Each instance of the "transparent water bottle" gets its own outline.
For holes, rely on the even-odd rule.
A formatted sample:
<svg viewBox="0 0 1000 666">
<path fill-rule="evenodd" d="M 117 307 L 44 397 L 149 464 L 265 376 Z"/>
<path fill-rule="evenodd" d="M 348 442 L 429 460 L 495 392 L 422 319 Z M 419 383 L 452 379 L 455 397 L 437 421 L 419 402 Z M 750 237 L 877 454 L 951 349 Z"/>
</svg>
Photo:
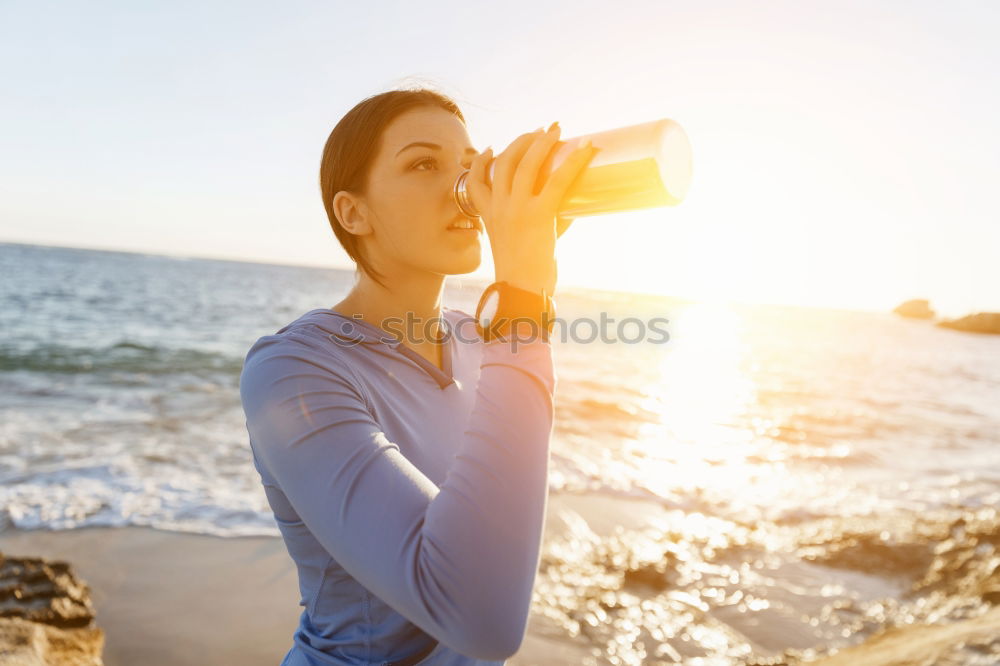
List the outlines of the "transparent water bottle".
<svg viewBox="0 0 1000 666">
<path fill-rule="evenodd" d="M 560 217 L 574 218 L 680 204 L 685 197 L 690 184 L 692 172 L 691 147 L 685 132 L 676 122 L 666 118 L 562 140 L 542 165 L 542 172 L 549 176 L 580 145 L 588 139 L 597 150 L 586 168 L 571 185 L 559 209 Z M 469 217 L 478 217 L 479 213 L 465 184 L 470 170 L 465 170 L 457 177 L 453 190 L 456 205 Z M 489 167 L 489 179 L 492 183 L 495 161 Z"/>
</svg>

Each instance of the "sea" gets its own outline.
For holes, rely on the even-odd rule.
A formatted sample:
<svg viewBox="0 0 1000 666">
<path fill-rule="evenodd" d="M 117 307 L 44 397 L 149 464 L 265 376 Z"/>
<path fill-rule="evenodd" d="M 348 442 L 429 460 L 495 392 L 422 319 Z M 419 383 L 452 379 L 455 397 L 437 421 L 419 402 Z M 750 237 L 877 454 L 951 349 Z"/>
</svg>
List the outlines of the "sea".
<svg viewBox="0 0 1000 666">
<path fill-rule="evenodd" d="M 552 346 L 558 378 L 549 496 L 605 508 L 605 523 L 618 507 L 643 507 L 650 520 L 597 530 L 583 511 L 560 516 L 565 528 L 544 543 L 532 606 L 549 634 L 587 647 L 593 664 L 784 664 L 853 645 L 886 628 L 924 623 L 948 623 L 979 616 L 1000 599 L 1000 337 L 958 331 L 885 313 L 798 307 L 701 303 L 661 296 L 560 287 L 556 299 L 562 321 Z M 328 307 L 348 293 L 354 271 L 7 243 L 0 245 L 0 530 L 70 530 L 90 526 L 138 526 L 227 537 L 279 534 L 251 459 L 237 381 L 250 344 L 314 308 Z M 449 276 L 443 304 L 472 313 L 485 282 L 466 276 Z M 1000 663 L 1000 640 L 962 647 L 959 663 Z M 597 334 L 601 317 L 618 321 Z"/>
</svg>

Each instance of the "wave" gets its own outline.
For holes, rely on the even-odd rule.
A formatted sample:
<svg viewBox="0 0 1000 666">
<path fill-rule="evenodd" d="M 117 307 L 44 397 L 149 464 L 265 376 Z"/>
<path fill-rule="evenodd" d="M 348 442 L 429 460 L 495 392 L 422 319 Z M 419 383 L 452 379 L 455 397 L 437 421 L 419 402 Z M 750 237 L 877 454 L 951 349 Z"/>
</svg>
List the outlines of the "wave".
<svg viewBox="0 0 1000 666">
<path fill-rule="evenodd" d="M 193 373 L 198 374 L 207 372 L 216 373 L 237 374 L 242 370 L 243 359 L 217 352 L 186 348 L 172 349 L 129 341 L 123 341 L 100 348 L 82 348 L 56 344 L 41 344 L 25 350 L 0 345 L 0 371 L 22 371 L 44 373 L 63 373 L 70 374 L 116 372 L 157 374 Z"/>
</svg>

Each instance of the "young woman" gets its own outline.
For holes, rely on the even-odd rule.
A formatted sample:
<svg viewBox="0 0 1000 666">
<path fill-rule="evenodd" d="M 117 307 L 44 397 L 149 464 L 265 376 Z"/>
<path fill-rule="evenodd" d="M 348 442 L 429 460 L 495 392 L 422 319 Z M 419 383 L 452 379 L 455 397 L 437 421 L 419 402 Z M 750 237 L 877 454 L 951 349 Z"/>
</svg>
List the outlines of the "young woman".
<svg viewBox="0 0 1000 666">
<path fill-rule="evenodd" d="M 593 153 L 581 148 L 546 179 L 541 165 L 558 144 L 558 126 L 518 136 L 496 159 L 492 182 L 488 174 L 493 151 L 477 152 L 471 145 L 463 116 L 454 101 L 436 92 L 420 89 L 385 92 L 360 102 L 334 128 L 324 150 L 320 174 L 323 201 L 336 237 L 358 265 L 357 281 L 347 296 L 331 307 L 311 310 L 271 335 L 258 338 L 247 354 L 239 385 L 254 459 L 277 523 L 298 570 L 303 611 L 283 666 L 314 664 L 498 664 L 516 652 L 524 637 L 543 531 L 555 377 L 544 321 L 556 283 L 555 241 L 568 222 L 557 220 L 558 205 Z M 500 305 L 484 329 L 469 313 L 441 306 L 445 275 L 469 273 L 480 265 L 484 230 L 490 236 Z M 471 169 L 466 187 L 482 217 L 467 218 L 455 204 L 453 184 L 464 169 Z M 504 324 L 516 315 L 528 315 L 518 324 Z M 454 228 L 471 220 L 473 229 Z"/>
</svg>

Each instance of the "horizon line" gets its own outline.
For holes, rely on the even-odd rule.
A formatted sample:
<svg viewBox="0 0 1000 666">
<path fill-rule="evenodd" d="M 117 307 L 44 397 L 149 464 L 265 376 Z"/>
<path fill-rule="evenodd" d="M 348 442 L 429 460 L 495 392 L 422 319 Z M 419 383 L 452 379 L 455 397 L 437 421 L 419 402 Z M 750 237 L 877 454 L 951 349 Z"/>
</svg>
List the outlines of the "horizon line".
<svg viewBox="0 0 1000 666">
<path fill-rule="evenodd" d="M 180 254 L 142 249 L 116 247 L 59 244 L 48 242 L 0 239 L 0 244 L 33 246 L 38 247 L 141 255 L 179 259 L 218 261 L 286 267 L 328 270 L 353 271 L 356 267 L 348 266 L 324 265 L 312 263 L 280 261 L 273 259 L 212 255 Z M 734 306 L 780 307 L 862 313 L 893 314 L 891 309 L 831 306 L 775 301 L 743 301 L 735 299 L 724 300 L 714 299 L 701 299 L 641 290 L 612 289 L 567 283 L 562 286 L 564 290 L 582 290 L 613 295 L 634 296 L 664 299 L 683 303 Z M 446 276 L 461 279 L 489 284 L 490 279 L 468 274 Z M 904 299 L 901 303 L 913 299 Z"/>
</svg>

